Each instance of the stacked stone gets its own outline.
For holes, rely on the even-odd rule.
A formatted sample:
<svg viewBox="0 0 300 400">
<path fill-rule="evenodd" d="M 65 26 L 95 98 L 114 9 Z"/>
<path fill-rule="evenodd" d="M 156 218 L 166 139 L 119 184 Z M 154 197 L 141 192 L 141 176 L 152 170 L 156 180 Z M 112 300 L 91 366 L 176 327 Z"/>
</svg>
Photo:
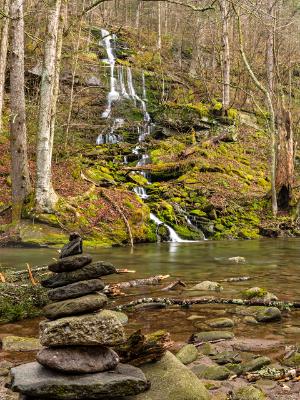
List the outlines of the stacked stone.
<svg viewBox="0 0 300 400">
<path fill-rule="evenodd" d="M 40 341 L 44 347 L 37 355 L 37 362 L 26 364 L 12 369 L 12 389 L 27 395 L 26 399 L 55 399 L 59 400 L 92 399 L 108 399 L 137 394 L 144 391 L 149 387 L 147 381 L 141 370 L 135 367 L 119 363 L 119 356 L 109 347 L 118 345 L 124 342 L 125 338 L 124 329 L 117 312 L 102 309 L 107 303 L 107 296 L 101 292 L 105 286 L 100 277 L 117 272 L 112 264 L 105 262 L 92 262 L 92 258 L 88 255 L 76 255 L 61 259 L 48 266 L 49 270 L 54 273 L 50 278 L 42 281 L 42 285 L 49 289 L 48 294 L 49 298 L 52 302 L 44 308 L 44 313 L 48 320 L 40 322 Z"/>
</svg>

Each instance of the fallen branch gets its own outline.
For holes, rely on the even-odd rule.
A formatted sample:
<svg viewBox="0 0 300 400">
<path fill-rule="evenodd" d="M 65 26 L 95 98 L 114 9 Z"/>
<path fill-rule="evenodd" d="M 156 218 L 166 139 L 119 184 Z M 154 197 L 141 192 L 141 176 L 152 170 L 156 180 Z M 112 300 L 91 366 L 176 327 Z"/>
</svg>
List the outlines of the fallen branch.
<svg viewBox="0 0 300 400">
<path fill-rule="evenodd" d="M 164 291 L 173 290 L 174 290 L 184 287 L 186 287 L 186 285 L 183 281 L 179 280 L 172 282 L 168 285 L 160 290 Z"/>
<path fill-rule="evenodd" d="M 126 289 L 135 287 L 139 287 L 151 285 L 159 285 L 162 280 L 166 279 L 170 276 L 168 275 L 157 275 L 157 276 L 146 278 L 141 279 L 137 279 L 126 282 L 121 282 L 116 284 L 112 284 L 105 287 L 104 291 L 106 294 L 115 295 L 113 296 L 122 294 L 121 289 Z"/>
<path fill-rule="evenodd" d="M 293 380 L 298 381 L 300 376 L 300 368 L 275 368 L 267 367 L 258 371 L 246 373 L 245 378 L 250 382 L 254 382 L 260 379 L 269 379 L 283 382 Z"/>
<path fill-rule="evenodd" d="M 115 348 L 116 351 L 121 358 L 121 362 L 125 363 L 129 363 L 136 366 L 144 364 L 150 362 L 159 360 L 164 355 L 165 351 L 169 349 L 173 344 L 170 338 L 170 333 L 163 331 L 159 331 L 145 335 L 142 334 L 140 329 L 137 332 L 133 333 L 125 343 Z"/>
<path fill-rule="evenodd" d="M 35 285 L 33 286 L 37 285 L 37 283 L 34 278 L 29 264 L 27 262 L 26 264 L 27 268 L 30 281 L 31 281 L 32 285 Z"/>
<path fill-rule="evenodd" d="M 122 310 L 127 308 L 131 308 L 139 304 L 154 303 L 163 303 L 167 306 L 178 305 L 182 307 L 188 307 L 193 305 L 208 304 L 227 304 L 231 305 L 254 306 L 260 306 L 277 307 L 282 309 L 293 308 L 300 309 L 300 301 L 273 301 L 253 300 L 233 299 L 217 298 L 213 297 L 199 297 L 186 299 L 166 298 L 145 298 L 134 300 L 129 303 L 117 306 L 115 309 Z"/>
</svg>

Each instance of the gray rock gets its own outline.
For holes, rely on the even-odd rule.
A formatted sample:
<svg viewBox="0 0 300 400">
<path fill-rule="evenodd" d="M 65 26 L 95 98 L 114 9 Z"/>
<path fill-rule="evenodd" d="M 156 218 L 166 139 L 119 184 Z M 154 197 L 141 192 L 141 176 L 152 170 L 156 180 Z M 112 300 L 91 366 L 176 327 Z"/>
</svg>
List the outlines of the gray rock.
<svg viewBox="0 0 300 400">
<path fill-rule="evenodd" d="M 230 328 L 234 326 L 234 323 L 232 319 L 226 318 L 216 318 L 214 319 L 213 319 L 206 321 L 207 325 L 211 327 L 212 328 Z"/>
<path fill-rule="evenodd" d="M 104 282 L 99 279 L 92 279 L 90 280 L 82 281 L 74 283 L 61 287 L 56 288 L 48 291 L 48 296 L 50 300 L 55 301 L 59 301 L 67 299 L 76 298 L 89 294 L 94 292 L 103 290 L 105 286 Z"/>
<path fill-rule="evenodd" d="M 107 296 L 101 293 L 91 294 L 78 298 L 66 300 L 49 304 L 45 306 L 43 310 L 45 316 L 49 319 L 54 320 L 63 317 L 69 316 L 91 312 L 98 310 L 104 307 L 107 303 Z"/>
<path fill-rule="evenodd" d="M 2 350 L 5 351 L 35 351 L 41 349 L 40 339 L 29 337 L 10 336 L 6 336 L 2 338 Z"/>
<path fill-rule="evenodd" d="M 218 380 L 226 380 L 232 374 L 230 370 L 223 366 L 213 365 L 200 364 L 193 366 L 192 371 L 192 372 L 201 379 Z"/>
<path fill-rule="evenodd" d="M 160 361 L 153 363 L 149 363 L 142 366 L 142 369 L 151 384 L 150 390 L 135 397 L 129 397 L 129 400 L 210 400 L 210 395 L 201 382 L 196 376 L 173 355 L 167 351 Z"/>
<path fill-rule="evenodd" d="M 88 265 L 80 269 L 70 272 L 65 272 L 53 275 L 49 278 L 45 280 L 41 281 L 42 286 L 49 288 L 55 288 L 71 284 L 72 283 L 92 279 L 107 275 L 116 273 L 116 268 L 112 264 L 108 262 L 99 261 Z"/>
<path fill-rule="evenodd" d="M 242 363 L 241 366 L 243 373 L 245 373 L 258 370 L 271 363 L 271 360 L 267 357 L 258 357 L 256 358 L 251 360 L 247 362 Z"/>
<path fill-rule="evenodd" d="M 66 375 L 61 373 L 44 367 L 36 362 L 24 364 L 11 370 L 12 382 L 12 388 L 13 390 L 38 399 L 56 399 L 54 400 L 110 399 L 114 397 L 133 395 L 143 392 L 149 387 L 148 383 L 142 371 L 135 367 L 123 364 L 119 364 L 115 370 L 107 372 L 102 372 L 93 374 L 75 375 Z"/>
<path fill-rule="evenodd" d="M 115 315 L 108 310 L 104 310 L 95 314 L 87 314 L 80 316 L 68 317 L 52 321 L 42 321 L 40 324 L 40 338 L 42 345 L 50 347 L 57 346 L 82 345 L 97 345 L 114 346 L 124 342 L 125 338 L 124 329 L 121 323 Z"/>
<path fill-rule="evenodd" d="M 236 313 L 240 315 L 248 316 L 252 316 L 253 317 L 259 322 L 268 322 L 277 321 L 281 319 L 281 314 L 280 310 L 276 307 L 258 306 L 252 306 L 248 307 L 239 307 L 236 309 Z"/>
<path fill-rule="evenodd" d="M 37 355 L 37 361 L 44 366 L 52 369 L 69 373 L 92 373 L 101 372 L 113 369 L 116 367 L 119 361 L 119 357 L 114 351 L 107 347 L 101 346 L 73 346 L 65 348 L 43 348 Z"/>
<path fill-rule="evenodd" d="M 209 331 L 205 332 L 201 332 L 193 334 L 190 339 L 191 342 L 208 342 L 223 339 L 229 340 L 234 338 L 234 334 L 232 332 L 224 331 Z"/>
<path fill-rule="evenodd" d="M 81 268 L 91 263 L 92 261 L 92 257 L 88 255 L 78 255 L 74 256 L 71 256 L 60 259 L 54 263 L 48 265 L 48 269 L 53 272 L 59 273 L 73 271 Z"/>
<path fill-rule="evenodd" d="M 204 281 L 200 283 L 199 283 L 192 287 L 192 290 L 207 291 L 222 291 L 223 289 L 223 288 L 219 283 L 210 281 Z"/>
<path fill-rule="evenodd" d="M 185 365 L 189 364 L 196 360 L 198 358 L 199 354 L 197 348 L 192 344 L 187 344 L 189 345 L 185 345 L 176 355 L 177 359 L 178 359 Z"/>
<path fill-rule="evenodd" d="M 235 400 L 264 400 L 267 398 L 266 397 L 262 391 L 254 386 L 249 385 L 244 387 L 240 388 L 233 393 L 232 399 Z"/>
</svg>

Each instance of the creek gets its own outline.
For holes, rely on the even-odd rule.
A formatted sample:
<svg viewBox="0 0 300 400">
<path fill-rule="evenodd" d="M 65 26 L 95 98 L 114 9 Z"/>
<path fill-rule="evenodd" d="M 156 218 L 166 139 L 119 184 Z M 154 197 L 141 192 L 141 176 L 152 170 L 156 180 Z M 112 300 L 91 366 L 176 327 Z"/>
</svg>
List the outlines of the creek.
<svg viewBox="0 0 300 400">
<path fill-rule="evenodd" d="M 186 297 L 208 295 L 231 298 L 241 298 L 241 291 L 254 286 L 265 288 L 278 296 L 280 300 L 300 300 L 300 277 L 299 273 L 300 239 L 270 240 L 238 241 L 226 241 L 214 242 L 210 241 L 183 243 L 167 243 L 138 245 L 132 250 L 127 247 L 100 249 L 90 251 L 95 260 L 105 260 L 114 263 L 117 267 L 135 270 L 135 274 L 105 277 L 105 281 L 109 283 L 153 276 L 160 274 L 169 274 L 170 278 L 157 287 L 153 286 L 125 290 L 127 297 L 117 301 L 127 302 L 140 297 Z M 141 328 L 146 332 L 162 329 L 169 330 L 174 340 L 186 341 L 191 334 L 197 331 L 192 321 L 187 319 L 190 315 L 199 314 L 203 319 L 227 316 L 237 321 L 233 331 L 236 336 L 258 338 L 279 339 L 287 343 L 300 343 L 300 311 L 283 312 L 283 319 L 278 322 L 249 325 L 244 323 L 242 318 L 234 313 L 236 306 L 212 305 L 193 306 L 187 310 L 177 307 L 129 312 L 129 321 L 128 330 L 132 331 Z M 57 251 L 53 249 L 18 249 L 0 248 L 1 271 L 5 273 L 9 269 L 24 269 L 26 261 L 32 266 L 50 263 L 53 257 L 57 257 Z M 225 289 L 221 292 L 203 292 L 187 290 L 180 291 L 162 292 L 161 287 L 177 279 L 181 279 L 190 287 L 197 283 L 205 280 L 218 281 Z M 39 319 L 34 319 L 0 326 L 0 334 L 31 335 L 37 336 Z M 239 282 L 222 282 L 225 278 L 249 276 L 251 280 Z M 245 263 L 235 264 L 227 259 L 236 256 L 246 257 Z M 292 327 L 294 332 L 287 333 L 286 329 Z"/>
</svg>

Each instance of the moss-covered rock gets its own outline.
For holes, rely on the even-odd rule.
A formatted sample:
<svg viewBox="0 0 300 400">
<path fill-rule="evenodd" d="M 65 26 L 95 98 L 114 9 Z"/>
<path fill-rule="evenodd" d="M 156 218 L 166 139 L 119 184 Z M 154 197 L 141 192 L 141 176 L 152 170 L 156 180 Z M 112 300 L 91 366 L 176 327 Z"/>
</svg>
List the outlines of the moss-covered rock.
<svg viewBox="0 0 300 400">
<path fill-rule="evenodd" d="M 197 359 L 199 354 L 197 349 L 196 346 L 195 346 L 191 344 L 187 344 L 189 345 L 185 345 L 176 355 L 177 358 L 185 365 L 189 364 L 196 360 Z"/>
<path fill-rule="evenodd" d="M 244 387 L 243 387 L 234 391 L 232 398 L 234 400 L 266 400 L 266 397 L 264 393 L 259 389 L 253 386 L 249 385 Z"/>
</svg>

